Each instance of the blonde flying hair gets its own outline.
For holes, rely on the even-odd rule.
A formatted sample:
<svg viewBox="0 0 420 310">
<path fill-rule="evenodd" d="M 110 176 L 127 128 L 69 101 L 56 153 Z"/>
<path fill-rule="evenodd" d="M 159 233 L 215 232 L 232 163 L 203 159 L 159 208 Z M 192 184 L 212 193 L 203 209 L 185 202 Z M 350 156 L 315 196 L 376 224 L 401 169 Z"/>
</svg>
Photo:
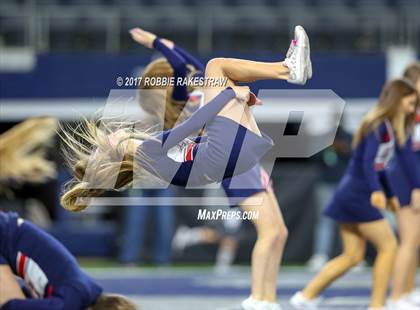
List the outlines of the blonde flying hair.
<svg viewBox="0 0 420 310">
<path fill-rule="evenodd" d="M 142 141 L 151 137 L 149 133 L 135 129 L 132 123 L 118 123 L 105 124 L 100 118 L 90 120 L 84 119 L 75 127 L 60 125 L 60 136 L 63 142 L 63 155 L 74 175 L 73 179 L 65 185 L 63 194 L 61 198 L 61 205 L 66 209 L 70 211 L 77 212 L 84 210 L 88 205 L 88 200 L 82 200 L 92 197 L 96 197 L 108 190 L 124 191 L 133 181 L 133 171 L 137 171 L 134 166 L 135 166 L 134 154 L 130 154 L 121 142 L 131 139 L 136 139 Z M 110 136 L 115 133 L 119 133 L 118 141 L 115 143 L 111 143 Z M 146 155 L 137 150 L 136 157 L 146 158 Z"/>
<path fill-rule="evenodd" d="M 75 128 L 61 126 L 61 131 L 60 135 L 64 143 L 64 156 L 67 160 L 68 164 L 74 175 L 74 179 L 66 184 L 61 200 L 61 204 L 65 209 L 76 212 L 84 210 L 88 205 L 86 201 L 77 199 L 99 196 L 108 189 L 113 189 L 119 191 L 126 189 L 133 181 L 133 173 L 136 164 L 132 154 L 128 154 L 121 143 L 130 138 L 141 140 L 149 139 L 152 135 L 151 129 L 159 129 L 158 126 L 148 126 L 151 128 L 141 131 L 126 123 L 116 124 L 109 126 L 104 125 L 98 126 L 102 119 L 98 118 L 90 121 L 85 119 Z M 139 86 L 140 94 L 140 105 L 147 113 L 158 117 L 164 114 L 163 128 L 173 128 L 183 109 L 185 103 L 172 100 L 173 87 L 160 87 L 145 85 L 145 77 L 173 77 L 174 71 L 168 61 L 164 58 L 158 58 L 152 62 L 145 68 L 142 81 Z M 123 131 L 126 136 L 117 143 L 117 147 L 111 145 L 109 136 L 117 131 Z M 188 65 L 190 76 L 197 73 L 193 66 Z M 148 161 L 146 155 L 137 150 L 136 157 L 141 157 Z M 164 91 L 157 91 L 148 92 L 148 90 L 160 90 Z M 115 184 L 110 184 L 115 180 Z"/>
<path fill-rule="evenodd" d="M 395 132 L 397 143 L 401 146 L 405 144 L 407 139 L 407 132 L 414 126 L 415 120 L 415 112 L 408 116 L 399 115 L 400 104 L 402 99 L 406 96 L 417 93 L 415 89 L 411 83 L 405 80 L 399 79 L 388 82 L 383 88 L 378 102 L 364 117 L 361 125 L 356 132 L 353 139 L 353 147 L 357 146 L 363 138 L 368 135 L 368 133 L 374 130 L 383 122 L 387 120 L 390 121 Z M 415 106 L 419 107 L 419 97 Z"/>
<path fill-rule="evenodd" d="M 12 180 L 18 183 L 27 182 L 33 182 L 38 183 L 43 182 L 56 176 L 56 167 L 54 163 L 46 158 L 46 148 L 52 144 L 56 131 L 58 123 L 56 119 L 49 117 L 38 117 L 29 119 L 17 125 L 0 135 L 0 183 L 4 186 L 8 181 Z"/>
</svg>

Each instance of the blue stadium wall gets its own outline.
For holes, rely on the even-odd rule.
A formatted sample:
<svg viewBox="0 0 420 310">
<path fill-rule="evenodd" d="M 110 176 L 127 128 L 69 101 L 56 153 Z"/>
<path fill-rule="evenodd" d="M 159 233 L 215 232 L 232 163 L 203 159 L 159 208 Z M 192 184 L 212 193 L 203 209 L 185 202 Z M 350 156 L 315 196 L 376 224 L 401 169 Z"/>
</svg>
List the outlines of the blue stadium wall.
<svg viewBox="0 0 420 310">
<path fill-rule="evenodd" d="M 107 97 L 110 89 L 117 88 L 115 81 L 118 76 L 126 77 L 135 75 L 136 69 L 147 64 L 151 58 L 150 54 L 134 55 L 136 54 L 118 55 L 95 53 L 58 53 L 56 54 L 41 54 L 37 56 L 36 64 L 33 70 L 21 73 L 7 72 L 0 72 L 0 98 L 86 98 L 98 97 L 103 98 Z M 331 89 L 343 98 L 360 98 L 377 97 L 385 80 L 385 56 L 381 54 L 324 54 L 313 54 L 314 77 L 305 87 L 316 89 Z M 214 57 L 240 57 L 257 60 L 270 61 L 277 61 L 283 58 L 283 55 L 250 55 L 222 54 Z M 294 86 L 276 81 L 266 81 L 253 84 L 254 90 L 261 88 L 296 88 Z"/>
</svg>

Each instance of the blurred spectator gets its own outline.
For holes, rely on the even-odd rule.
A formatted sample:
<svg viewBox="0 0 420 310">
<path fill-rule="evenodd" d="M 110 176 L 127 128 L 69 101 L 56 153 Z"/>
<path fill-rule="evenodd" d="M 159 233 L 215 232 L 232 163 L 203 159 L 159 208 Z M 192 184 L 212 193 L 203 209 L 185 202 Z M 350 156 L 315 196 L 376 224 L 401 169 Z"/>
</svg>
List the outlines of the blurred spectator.
<svg viewBox="0 0 420 310">
<path fill-rule="evenodd" d="M 174 251 L 183 252 L 185 248 L 196 245 L 205 244 L 218 244 L 218 248 L 216 256 L 215 268 L 214 269 L 216 273 L 221 274 L 225 273 L 229 271 L 235 259 L 239 243 L 237 236 L 240 229 L 242 220 L 235 218 L 230 219 L 213 221 L 215 220 L 205 222 L 204 225 L 196 227 L 189 227 L 185 225 L 181 225 L 177 230 L 172 241 L 172 247 Z M 211 197 L 215 195 L 217 197 L 224 196 L 224 191 L 219 190 L 219 191 L 208 190 L 204 192 L 204 197 Z M 228 210 L 228 200 L 226 200 L 226 206 L 223 207 L 219 206 L 209 207 L 205 209 L 215 210 L 224 209 Z M 204 205 L 206 205 L 206 198 L 204 198 Z"/>
<path fill-rule="evenodd" d="M 159 265 L 164 264 L 169 264 L 171 260 L 171 243 L 174 227 L 174 207 L 170 206 L 170 200 L 173 195 L 173 189 L 170 188 L 166 189 L 132 190 L 130 193 L 131 196 L 141 195 L 145 197 L 160 197 L 161 201 L 161 205 L 142 206 L 128 206 L 124 208 L 123 221 L 123 228 L 120 252 L 119 255 L 119 261 L 124 264 L 134 264 L 140 261 L 141 256 L 141 252 L 143 248 L 147 224 L 151 216 L 155 216 L 155 223 L 153 235 L 155 239 L 154 242 L 154 262 Z"/>
</svg>

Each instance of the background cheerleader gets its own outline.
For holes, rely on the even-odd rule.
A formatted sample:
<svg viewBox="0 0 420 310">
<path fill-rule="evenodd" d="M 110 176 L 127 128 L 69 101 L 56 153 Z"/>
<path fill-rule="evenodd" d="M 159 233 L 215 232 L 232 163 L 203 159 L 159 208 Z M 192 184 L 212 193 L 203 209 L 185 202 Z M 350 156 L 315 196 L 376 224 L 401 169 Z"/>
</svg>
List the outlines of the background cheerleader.
<svg viewBox="0 0 420 310">
<path fill-rule="evenodd" d="M 393 309 L 418 309 L 420 302 L 420 296 L 419 292 L 415 291 L 416 277 L 415 279 L 418 262 L 418 253 L 420 242 L 420 159 L 415 157 L 415 147 L 419 145 L 418 141 L 419 137 L 414 134 L 419 131 L 418 114 L 417 112 L 416 123 L 415 127 L 410 129 L 410 136 L 403 148 L 396 150 L 402 154 L 396 158 L 391 164 L 388 170 L 390 182 L 400 202 L 402 208 L 396 212 L 398 226 L 399 238 L 400 242 L 394 266 L 393 287 L 390 298 L 389 307 Z M 420 63 L 417 62 L 409 66 L 404 73 L 404 78 L 408 80 L 416 89 L 420 97 Z"/>
<path fill-rule="evenodd" d="M 119 295 L 105 294 L 102 289 L 94 280 L 81 270 L 75 259 L 59 242 L 36 226 L 20 218 L 14 213 L 5 213 L 0 211 L 0 235 L 3 236 L 0 240 L 0 306 L 2 310 L 84 310 L 88 308 L 92 310 L 134 310 L 138 308 L 127 299 Z M 19 277 L 24 280 L 24 289 L 27 293 L 24 294 L 14 276 Z"/>
<path fill-rule="evenodd" d="M 103 294 L 101 289 L 89 276 L 82 272 L 75 259 L 59 242 L 36 226 L 18 217 L 17 213 L 7 213 L 0 210 L 0 308 L 6 310 L 11 309 L 15 310 L 24 309 L 30 310 L 49 309 L 78 309 L 83 310 L 90 306 L 94 309 L 103 310 L 132 310 L 137 309 L 131 302 L 121 296 Z M 51 144 L 57 128 L 57 120 L 53 118 L 43 117 L 26 120 L 7 131 L 0 136 L 0 183 L 3 190 L 8 189 L 11 184 L 21 184 L 25 182 L 40 183 L 55 176 L 56 172 L 55 164 L 46 158 L 46 148 Z M 14 276 L 21 278 L 24 284 L 19 284 Z"/>
<path fill-rule="evenodd" d="M 395 148 L 402 149 L 407 141 L 407 130 L 411 129 L 414 123 L 414 112 L 418 102 L 416 90 L 409 84 L 400 79 L 388 83 L 383 89 L 378 104 L 366 115 L 353 140 L 354 148 L 353 155 L 346 173 L 343 177 L 325 213 L 339 223 L 341 236 L 343 244 L 343 253 L 329 262 L 311 282 L 302 291 L 295 294 L 290 301 L 292 306 L 297 309 L 316 309 L 318 301 L 316 298 L 334 281 L 363 260 L 365 253 L 366 241 L 370 241 L 378 251 L 373 268 L 373 283 L 369 308 L 376 309 L 384 307 L 390 277 L 397 248 L 397 242 L 390 226 L 379 210 L 384 209 L 388 206 L 395 211 L 399 209 L 399 202 L 394 195 L 384 171 L 394 152 Z M 401 152 L 395 152 L 398 156 Z"/>
</svg>

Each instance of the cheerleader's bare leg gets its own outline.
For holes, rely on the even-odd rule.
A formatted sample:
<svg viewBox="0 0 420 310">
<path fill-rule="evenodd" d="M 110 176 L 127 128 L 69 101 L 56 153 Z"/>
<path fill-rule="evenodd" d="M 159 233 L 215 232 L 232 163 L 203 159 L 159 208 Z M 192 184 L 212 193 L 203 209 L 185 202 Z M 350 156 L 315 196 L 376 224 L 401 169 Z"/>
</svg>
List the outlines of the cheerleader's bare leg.
<svg viewBox="0 0 420 310">
<path fill-rule="evenodd" d="M 302 293 L 304 297 L 310 300 L 314 299 L 320 295 L 328 286 L 351 269 L 353 267 L 360 263 L 364 258 L 366 242 L 364 238 L 359 232 L 357 228 L 357 224 L 340 224 L 340 233 L 343 245 L 343 253 L 329 261 L 316 276 L 304 289 Z"/>
<path fill-rule="evenodd" d="M 257 300 L 262 300 L 275 303 L 276 299 L 277 277 L 284 246 L 287 238 L 288 233 L 279 206 L 272 189 L 268 189 L 267 191 L 261 192 L 254 195 L 242 202 L 241 209 L 245 211 L 258 212 L 258 218 L 253 220 L 257 233 L 257 240 L 253 248 L 251 265 L 252 273 L 252 297 Z M 251 200 L 259 203 L 253 204 L 250 203 Z"/>
<path fill-rule="evenodd" d="M 379 220 L 377 221 L 358 224 L 358 229 L 363 236 L 374 245 L 377 251 L 377 255 L 373 267 L 372 287 L 370 307 L 373 308 L 379 308 L 384 307 L 386 297 L 397 249 L 397 243 L 396 238 L 389 224 L 386 220 Z"/>
<path fill-rule="evenodd" d="M 402 208 L 398 211 L 397 216 L 399 230 L 400 242 L 394 266 L 393 284 L 393 288 L 391 296 L 391 300 L 395 301 L 401 298 L 405 294 L 410 293 L 414 288 L 413 281 L 415 285 L 415 278 L 416 270 L 418 245 L 420 237 L 420 212 L 408 206 Z"/>
<path fill-rule="evenodd" d="M 221 86 L 218 85 L 205 88 L 205 101 L 208 102 L 216 96 L 225 87 L 229 86 L 233 87 L 239 82 L 249 82 L 266 79 L 288 79 L 288 69 L 282 62 L 272 63 L 257 62 L 247 60 L 224 58 L 215 58 L 208 62 L 205 74 L 206 78 L 223 78 L 226 83 Z M 232 102 L 228 104 L 220 111 L 218 115 L 231 119 L 245 127 L 258 135 L 261 135 L 257 125 L 249 109 L 251 109 L 245 104 L 241 105 L 237 104 L 236 100 L 232 100 Z"/>
</svg>

